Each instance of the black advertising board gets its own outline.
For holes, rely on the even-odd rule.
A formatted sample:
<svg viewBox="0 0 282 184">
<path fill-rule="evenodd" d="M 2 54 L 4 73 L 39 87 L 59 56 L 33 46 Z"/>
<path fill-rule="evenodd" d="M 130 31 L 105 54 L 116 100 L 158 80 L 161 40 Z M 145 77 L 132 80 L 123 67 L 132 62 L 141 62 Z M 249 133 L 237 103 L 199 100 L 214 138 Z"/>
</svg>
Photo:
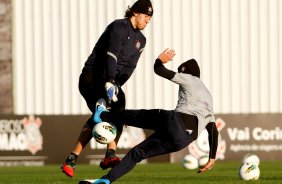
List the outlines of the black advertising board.
<svg viewBox="0 0 282 184">
<path fill-rule="evenodd" d="M 25 115 L 21 116 L 11 115 L 4 115 L 0 117 L 0 166 L 17 166 L 22 165 L 26 166 L 33 165 L 60 164 L 71 151 L 77 139 L 83 125 L 90 115 Z M 221 160 L 240 160 L 245 154 L 254 153 L 264 160 L 277 160 L 282 159 L 282 125 L 281 127 L 282 114 L 227 114 L 225 115 L 217 115 L 217 125 L 220 134 L 217 158 Z M 207 133 L 203 132 L 198 139 L 186 148 L 178 152 L 168 155 L 153 158 L 148 161 L 157 162 L 158 161 L 169 162 L 178 162 L 187 154 L 192 154 L 198 158 L 208 153 L 208 148 Z M 139 129 L 132 127 L 125 127 L 122 136 L 119 141 L 117 154 L 121 157 L 131 148 L 143 140 L 151 133 L 151 131 Z M 106 146 L 98 143 L 93 138 L 79 157 L 79 163 L 97 164 L 104 156 Z"/>
</svg>

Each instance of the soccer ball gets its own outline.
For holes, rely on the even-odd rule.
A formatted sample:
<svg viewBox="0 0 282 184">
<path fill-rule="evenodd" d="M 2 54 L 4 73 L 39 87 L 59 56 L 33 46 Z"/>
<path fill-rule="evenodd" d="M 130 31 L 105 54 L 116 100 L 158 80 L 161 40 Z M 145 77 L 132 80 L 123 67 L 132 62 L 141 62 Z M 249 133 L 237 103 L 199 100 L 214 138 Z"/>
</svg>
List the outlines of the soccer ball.
<svg viewBox="0 0 282 184">
<path fill-rule="evenodd" d="M 241 179 L 244 180 L 257 180 L 259 178 L 260 174 L 260 170 L 258 166 L 254 164 L 252 164 L 244 163 L 244 165 L 243 163 L 239 169 L 239 173 L 238 173 Z"/>
<path fill-rule="evenodd" d="M 199 167 L 203 167 L 209 160 L 209 157 L 207 156 L 202 156 L 198 159 L 198 163 Z"/>
<path fill-rule="evenodd" d="M 101 122 L 97 124 L 93 127 L 92 135 L 93 134 L 94 139 L 98 142 L 102 144 L 107 144 L 111 142 L 115 139 L 117 133 L 117 129 L 116 126 L 110 123 L 106 122 Z"/>
<path fill-rule="evenodd" d="M 187 169 L 192 170 L 198 168 L 198 162 L 197 158 L 190 154 L 187 154 L 182 160 L 181 162 L 183 167 Z"/>
<path fill-rule="evenodd" d="M 260 160 L 258 156 L 254 154 L 248 154 L 244 156 L 242 161 L 243 163 L 247 163 L 251 164 L 251 163 L 256 165 L 259 166 Z"/>
</svg>

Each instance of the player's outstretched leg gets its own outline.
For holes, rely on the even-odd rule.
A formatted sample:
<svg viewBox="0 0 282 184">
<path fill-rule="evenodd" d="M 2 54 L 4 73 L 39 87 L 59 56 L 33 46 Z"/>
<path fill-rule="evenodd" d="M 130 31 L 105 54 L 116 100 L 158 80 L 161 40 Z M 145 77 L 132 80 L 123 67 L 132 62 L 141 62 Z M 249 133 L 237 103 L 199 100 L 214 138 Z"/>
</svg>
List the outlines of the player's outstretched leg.
<svg viewBox="0 0 282 184">
<path fill-rule="evenodd" d="M 79 181 L 79 184 L 110 184 L 110 181 L 107 179 L 95 179 L 93 180 L 89 179 L 85 179 L 87 180 L 83 180 Z"/>
<path fill-rule="evenodd" d="M 66 174 L 67 176 L 72 177 L 74 176 L 74 170 L 76 166 L 77 159 L 77 155 L 76 155 L 72 153 L 66 158 L 66 159 L 64 163 L 61 166 L 61 168 L 62 172 Z"/>
<path fill-rule="evenodd" d="M 106 101 L 102 98 L 100 98 L 96 103 L 96 108 L 93 119 L 95 123 L 99 123 L 103 121 L 102 120 L 100 116 L 102 112 L 108 111 L 106 108 Z"/>
</svg>

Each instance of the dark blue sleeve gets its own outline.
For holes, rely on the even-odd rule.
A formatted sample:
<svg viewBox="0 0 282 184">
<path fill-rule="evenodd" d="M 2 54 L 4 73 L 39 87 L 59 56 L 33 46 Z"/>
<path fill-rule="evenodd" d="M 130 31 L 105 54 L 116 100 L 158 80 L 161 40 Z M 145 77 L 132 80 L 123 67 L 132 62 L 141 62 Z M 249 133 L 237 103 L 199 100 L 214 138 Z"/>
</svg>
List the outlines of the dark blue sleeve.
<svg viewBox="0 0 282 184">
<path fill-rule="evenodd" d="M 106 73 L 107 71 L 106 76 L 108 81 L 114 81 L 116 73 L 117 63 L 117 59 L 120 51 L 122 47 L 122 43 L 127 39 L 127 28 L 125 24 L 118 22 L 112 22 L 114 23 L 110 26 L 109 26 L 107 31 L 109 31 L 108 35 L 109 35 L 108 41 L 109 41 L 108 45 L 107 56 L 107 60 L 106 62 L 107 64 Z"/>
<path fill-rule="evenodd" d="M 217 150 L 218 144 L 218 130 L 215 123 L 214 122 L 210 122 L 206 127 L 206 128 L 208 132 L 208 136 L 209 144 L 210 147 L 209 158 L 215 159 L 216 157 Z"/>
<path fill-rule="evenodd" d="M 170 80 L 174 77 L 176 73 L 170 70 L 169 70 L 166 68 L 165 67 L 162 63 L 160 59 L 156 59 L 154 66 L 154 70 L 156 74 L 169 80 Z"/>
</svg>

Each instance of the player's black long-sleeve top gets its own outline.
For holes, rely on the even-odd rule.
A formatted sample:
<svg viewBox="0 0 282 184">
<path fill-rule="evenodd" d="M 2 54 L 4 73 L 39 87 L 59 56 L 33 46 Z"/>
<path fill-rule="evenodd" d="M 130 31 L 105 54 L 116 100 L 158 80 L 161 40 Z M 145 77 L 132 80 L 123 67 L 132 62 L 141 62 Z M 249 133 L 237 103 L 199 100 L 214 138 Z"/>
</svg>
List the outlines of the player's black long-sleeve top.
<svg viewBox="0 0 282 184">
<path fill-rule="evenodd" d="M 94 71 L 94 75 L 101 77 L 106 81 L 115 81 L 117 84 L 122 85 L 129 79 L 137 65 L 137 63 L 144 48 L 146 44 L 146 39 L 140 30 L 135 29 L 128 18 L 116 20 L 109 24 L 97 42 L 91 54 L 85 64 L 84 69 L 90 69 Z"/>
</svg>

